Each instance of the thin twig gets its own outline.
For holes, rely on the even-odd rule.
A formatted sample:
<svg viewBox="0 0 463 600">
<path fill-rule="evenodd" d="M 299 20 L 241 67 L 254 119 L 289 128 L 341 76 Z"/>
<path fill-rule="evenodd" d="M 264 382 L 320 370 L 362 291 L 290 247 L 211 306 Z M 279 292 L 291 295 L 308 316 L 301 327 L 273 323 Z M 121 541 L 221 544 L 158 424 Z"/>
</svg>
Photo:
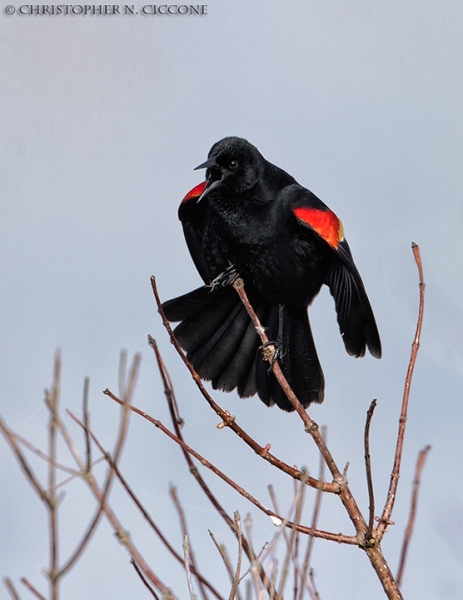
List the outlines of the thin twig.
<svg viewBox="0 0 463 600">
<path fill-rule="evenodd" d="M 83 402 L 83 420 L 85 437 L 86 455 L 86 469 L 89 473 L 92 465 L 91 454 L 91 446 L 89 433 L 90 423 L 90 417 L 88 408 L 89 398 L 89 379 L 87 376 L 84 381 Z"/>
<path fill-rule="evenodd" d="M 169 491 L 171 497 L 178 515 L 184 542 L 187 540 L 189 561 L 189 567 L 194 573 L 199 572 L 196 561 L 195 555 L 191 546 L 189 533 L 185 513 L 177 494 L 175 486 L 171 485 Z M 198 580 L 201 595 L 204 600 L 207 600 L 207 594 L 201 579 Z"/>
<path fill-rule="evenodd" d="M 14 436 L 17 441 L 23 446 L 35 454 L 48 463 L 50 462 L 50 457 L 39 449 L 34 446 L 27 440 L 18 434 L 11 432 Z M 56 468 L 67 473 L 68 473 L 74 477 L 80 475 L 79 472 L 64 465 L 56 461 L 55 464 Z M 60 483 L 55 486 L 57 490 L 62 484 Z"/>
<path fill-rule="evenodd" d="M 119 371 L 119 393 L 120 397 L 124 397 L 126 392 L 126 379 L 127 357 L 127 350 L 122 350 L 120 354 Z"/>
<path fill-rule="evenodd" d="M 299 567 L 296 554 L 293 550 L 297 539 L 297 529 L 292 529 L 289 539 L 285 536 L 287 543 L 287 549 L 280 578 L 280 582 L 278 592 L 281 597 L 283 598 L 286 581 L 288 574 L 290 561 L 293 562 L 295 572 L 299 571 Z M 304 498 L 305 485 L 301 483 L 300 489 L 296 490 L 296 494 L 294 502 L 294 521 L 299 526 L 301 518 Z"/>
<path fill-rule="evenodd" d="M 314 597 L 313 595 L 314 600 L 319 600 L 320 598 L 315 582 L 314 574 L 314 570 L 312 567 L 310 570 L 309 576 L 312 587 L 314 592 Z"/>
<path fill-rule="evenodd" d="M 234 600 L 235 596 L 236 597 L 240 580 L 240 576 L 242 559 L 242 551 L 243 549 L 242 538 L 241 521 L 239 512 L 235 510 L 234 517 L 236 527 L 238 539 L 238 554 L 237 565 L 235 573 L 233 578 L 231 592 L 230 590 L 229 600 Z"/>
<path fill-rule="evenodd" d="M 409 543 L 413 532 L 414 522 L 415 522 L 419 489 L 421 477 L 421 473 L 424 467 L 428 452 L 429 452 L 432 447 L 428 445 L 424 449 L 420 451 L 416 465 L 415 472 L 409 517 L 404 537 L 396 580 L 399 587 L 401 586 L 405 565 Z"/>
<path fill-rule="evenodd" d="M 288 550 L 290 545 L 290 541 L 286 527 L 287 523 L 294 512 L 294 502 L 293 502 L 284 521 L 280 524 L 277 532 L 267 547 L 266 552 L 268 554 L 273 553 L 277 545 L 280 535 L 282 535 L 286 545 L 287 551 L 286 549 L 285 561 L 283 565 L 283 572 L 287 567 Z M 276 514 L 281 514 L 281 510 L 277 498 L 273 485 L 271 483 L 268 487 L 269 494 Z M 277 580 L 278 572 L 276 564 L 274 562 L 273 565 L 272 581 L 275 591 L 277 588 Z M 286 577 L 284 573 L 280 576 L 281 580 Z M 283 591 L 280 583 L 280 593 L 283 593 Z"/>
<path fill-rule="evenodd" d="M 257 598 L 260 600 L 261 596 L 264 592 L 261 581 L 259 577 L 259 573 L 262 567 L 261 563 L 255 555 L 253 551 L 251 551 L 250 562 L 251 560 L 251 574 L 255 589 Z M 249 543 L 251 549 L 253 548 L 252 537 L 252 517 L 248 514 L 244 521 L 246 533 L 246 537 Z M 273 591 L 272 587 L 269 591 L 270 599 L 273 595 Z"/>
<path fill-rule="evenodd" d="M 412 249 L 415 261 L 418 269 L 420 298 L 417 325 L 405 382 L 398 432 L 397 442 L 393 468 L 388 492 L 386 501 L 378 527 L 376 537 L 380 542 L 389 524 L 397 493 L 397 489 L 400 473 L 400 469 L 404 440 L 410 391 L 413 373 L 419 348 L 421 335 L 424 311 L 425 286 L 423 274 L 423 270 L 419 246 L 412 242 Z"/>
<path fill-rule="evenodd" d="M 302 508 L 303 490 L 302 484 L 300 488 L 295 490 L 295 498 L 289 510 L 285 522 L 281 523 L 279 530 L 268 546 L 267 550 L 273 549 L 276 544 L 278 535 L 282 532 L 288 550 L 287 550 L 281 576 L 280 586 L 278 598 L 283 597 L 284 591 L 283 587 L 289 563 L 289 559 L 292 559 L 294 578 L 294 598 L 297 598 L 298 592 L 302 598 L 305 587 L 312 598 L 313 593 L 306 579 L 304 572 L 304 566 L 300 566 L 297 552 L 292 552 L 294 529 L 290 538 L 285 528 L 290 515 L 296 511 L 295 523 L 298 523 L 300 519 L 300 512 Z M 272 502 L 277 513 L 281 513 L 273 487 L 270 484 L 268 487 Z M 309 534 L 309 543 L 313 543 L 313 537 Z M 311 529 L 315 529 L 315 524 L 313 520 Z M 322 492 L 318 491 L 317 498 L 322 495 Z M 324 465 L 323 457 L 320 462 Z M 303 584 L 299 588 L 299 581 Z M 307 562 L 307 552 L 305 560 Z M 321 468 L 320 473 L 324 472 Z"/>
<path fill-rule="evenodd" d="M 5 577 L 3 581 L 10 595 L 13 600 L 20 600 L 20 596 L 16 590 L 12 581 L 9 577 Z"/>
<path fill-rule="evenodd" d="M 155 599 L 156 600 L 160 600 L 159 596 L 158 596 L 153 588 L 152 588 L 140 569 L 134 559 L 131 559 L 131 563 L 139 577 L 145 586 L 150 592 L 151 594 Z"/>
<path fill-rule="evenodd" d="M 190 564 L 190 548 L 187 535 L 185 535 L 183 543 L 184 555 L 184 563 L 187 580 L 188 585 L 189 593 L 191 600 L 196 600 L 196 595 L 195 595 L 192 581 L 191 577 Z"/>
<path fill-rule="evenodd" d="M 44 503 L 48 506 L 49 499 L 45 490 L 41 485 L 18 445 L 16 436 L 8 427 L 4 421 L 0 417 L 0 431 L 3 435 L 10 446 L 12 451 L 19 463 L 24 473 L 30 484 Z"/>
<path fill-rule="evenodd" d="M 374 543 L 373 532 L 375 507 L 374 492 L 371 468 L 370 445 L 369 438 L 371 421 L 377 402 L 375 398 L 371 403 L 367 412 L 367 416 L 365 425 L 364 438 L 365 460 L 367 483 L 369 498 L 369 517 L 368 528 L 366 534 L 366 539 L 367 543 Z"/>
<path fill-rule="evenodd" d="M 32 593 L 40 600 L 46 600 L 46 599 L 24 576 L 20 580 L 29 590 Z"/>
<path fill-rule="evenodd" d="M 50 588 L 51 600 L 58 600 L 59 579 L 58 572 L 58 545 L 59 541 L 58 534 L 58 498 L 56 492 L 56 467 L 55 467 L 57 451 L 57 428 L 60 387 L 61 359 L 59 351 L 55 355 L 53 383 L 51 392 L 46 391 L 45 402 L 50 412 L 49 423 L 49 453 L 48 494 L 49 502 L 47 503 L 49 515 L 50 539 L 50 566 L 47 572 L 50 583 Z"/>
<path fill-rule="evenodd" d="M 228 555 L 226 548 L 223 544 L 219 544 L 216 539 L 213 533 L 209 529 L 209 534 L 223 561 L 231 582 L 233 585 L 235 571 L 234 570 L 229 556 Z M 238 600 L 242 600 L 239 591 L 239 587 L 237 590 L 237 596 Z"/>
<path fill-rule="evenodd" d="M 313 536 L 309 536 L 302 570 L 300 594 L 298 600 L 303 600 L 304 585 L 306 585 L 310 595 L 313 600 L 317 597 L 316 591 L 309 586 L 307 582 L 307 574 L 311 572 L 310 566 L 312 553 L 315 539 Z M 317 490 L 313 512 L 311 526 L 312 530 L 316 528 L 320 511 L 323 494 L 322 490 Z M 319 472 L 318 476 L 319 480 L 324 480 L 324 475 L 325 463 L 322 455 L 320 453 Z M 326 426 L 322 426 L 322 435 L 326 443 L 327 440 L 327 430 Z"/>
<path fill-rule="evenodd" d="M 67 484 L 71 481 L 77 478 L 82 477 L 82 472 L 77 472 L 77 471 L 72 475 L 70 476 L 56 484 L 55 490 L 59 490 L 61 488 L 66 487 Z M 91 469 L 92 468 L 97 465 L 101 462 L 105 460 L 104 457 L 100 457 L 94 461 L 91 465 Z"/>
<path fill-rule="evenodd" d="M 299 580 L 300 575 L 299 556 L 300 538 L 299 533 L 294 531 L 294 550 L 292 554 L 293 576 L 293 599 L 296 600 L 297 599 Z M 301 504 L 301 515 L 294 520 L 300 523 L 302 515 L 302 504 L 303 492 L 301 488 L 300 498 L 296 507 L 296 515 L 299 508 L 299 504 Z M 295 485 L 295 494 L 297 495 L 298 491 L 297 489 L 297 485 Z"/>
<path fill-rule="evenodd" d="M 271 599 L 275 598 L 275 600 L 279 599 L 278 598 L 275 591 L 276 590 L 277 582 L 279 571 L 278 572 L 279 567 L 279 563 L 277 558 L 273 556 L 270 562 L 271 565 L 270 570 L 270 577 L 272 585 L 273 594 Z"/>
<path fill-rule="evenodd" d="M 249 578 L 246 582 L 246 586 L 245 590 L 246 596 L 246 600 L 251 600 L 252 596 L 252 584 L 250 579 Z"/>
</svg>

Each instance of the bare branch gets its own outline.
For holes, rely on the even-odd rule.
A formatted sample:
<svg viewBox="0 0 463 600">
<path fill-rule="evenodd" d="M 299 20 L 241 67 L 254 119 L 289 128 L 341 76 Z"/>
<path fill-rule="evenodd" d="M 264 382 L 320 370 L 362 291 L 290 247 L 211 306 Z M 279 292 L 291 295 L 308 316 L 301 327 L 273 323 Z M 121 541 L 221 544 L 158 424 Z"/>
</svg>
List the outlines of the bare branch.
<svg viewBox="0 0 463 600">
<path fill-rule="evenodd" d="M 296 552 L 294 550 L 297 540 L 297 530 L 293 529 L 289 538 L 285 535 L 285 539 L 287 543 L 287 549 L 281 575 L 279 589 L 279 595 L 283 598 L 286 580 L 288 574 L 290 562 L 292 561 L 295 573 L 300 572 L 299 564 L 298 564 Z M 294 520 L 295 524 L 299 525 L 301 519 L 303 504 L 305 487 L 304 482 L 302 482 L 299 490 L 296 489 L 296 494 L 294 502 Z"/>
<path fill-rule="evenodd" d="M 66 487 L 67 484 L 71 481 L 82 476 L 82 472 L 79 472 L 75 471 L 73 475 L 70 476 L 56 484 L 56 488 L 54 489 L 58 490 L 61 488 Z M 94 461 L 91 466 L 92 468 L 96 465 L 103 461 L 104 461 L 104 457 L 100 457 Z M 57 466 L 59 467 L 58 463 Z"/>
<path fill-rule="evenodd" d="M 409 398 L 412 378 L 420 342 L 424 311 L 425 284 L 423 277 L 423 271 L 421 257 L 418 245 L 412 242 L 412 249 L 418 270 L 420 296 L 418 317 L 415 335 L 412 346 L 411 355 L 405 382 L 398 433 L 396 449 L 392 474 L 386 502 L 384 508 L 377 530 L 377 540 L 381 540 L 389 524 L 394 504 L 396 498 L 404 440 Z"/>
<path fill-rule="evenodd" d="M 214 534 L 209 530 L 209 534 L 221 557 L 223 561 L 227 571 L 230 578 L 231 583 L 233 584 L 234 578 L 234 570 L 226 549 L 226 548 L 223 544 L 219 544 L 215 538 Z M 239 600 L 241 599 L 238 588 L 237 592 L 237 596 Z"/>
<path fill-rule="evenodd" d="M 19 594 L 16 590 L 12 581 L 9 577 L 5 577 L 3 581 L 10 595 L 13 600 L 20 600 Z"/>
<path fill-rule="evenodd" d="M 30 592 L 34 594 L 39 600 L 46 600 L 46 599 L 25 577 L 22 577 L 20 581 L 28 588 Z"/>
<path fill-rule="evenodd" d="M 84 381 L 83 402 L 83 420 L 85 437 L 86 455 L 86 471 L 90 472 L 91 467 L 92 463 L 91 456 L 91 446 L 89 433 L 90 423 L 90 417 L 88 408 L 89 398 L 89 379 L 87 376 Z"/>
<path fill-rule="evenodd" d="M 379 543 L 389 520 L 393 504 L 389 502 L 394 494 L 389 494 L 378 529 L 375 532 L 372 517 L 372 512 L 374 518 L 374 501 L 371 477 L 371 465 L 369 455 L 369 431 L 371 415 L 366 423 L 365 442 L 366 466 L 370 500 L 370 516 L 368 525 L 350 492 L 346 478 L 346 474 L 340 471 L 320 434 L 318 426 L 303 408 L 290 388 L 281 371 L 278 361 L 273 361 L 272 366 L 275 376 L 304 423 L 306 431 L 310 433 L 319 449 L 333 477 L 333 487 L 331 491 L 338 493 L 355 528 L 357 544 L 365 550 L 382 583 L 385 591 L 389 598 L 401 598 L 400 592 L 379 547 Z M 169 324 L 164 316 L 153 277 L 152 282 L 153 291 L 164 323 L 174 344 L 185 362 L 203 395 L 222 420 L 221 426 L 227 426 L 233 429 L 237 433 L 235 419 L 228 412 L 221 409 L 204 390 L 197 374 L 183 355 L 176 341 Z M 242 280 L 238 279 L 233 284 L 265 345 L 268 340 L 245 294 Z M 400 457 L 403 445 L 403 434 L 405 426 L 405 418 L 402 412 L 399 426 L 398 445 L 400 452 L 396 450 L 396 459 Z M 424 293 L 424 285 L 422 281 L 421 261 L 416 260 L 419 264 L 420 278 L 420 318 L 422 314 L 422 308 Z M 418 330 L 414 346 L 415 354 L 419 343 Z M 260 455 L 268 453 L 268 448 L 259 447 Z M 390 490 L 397 487 L 397 483 L 392 477 Z M 415 259 L 419 258 L 418 248 L 414 244 Z M 394 470 L 398 477 L 400 458 L 398 468 Z M 301 480 L 301 473 L 297 472 L 297 478 Z M 310 485 L 322 488 L 311 481 Z M 190 449 L 184 448 L 194 456 Z M 154 424 L 159 427 L 159 422 Z M 250 446 L 255 448 L 251 442 Z M 211 467 L 203 461 L 206 466 Z M 419 324 L 417 330 L 421 328 Z"/>
<path fill-rule="evenodd" d="M 415 522 L 419 489 L 421 477 L 421 473 L 424 467 L 428 452 L 429 452 L 432 447 L 428 445 L 424 449 L 420 451 L 417 461 L 415 471 L 415 475 L 413 483 L 413 487 L 409 517 L 407 526 L 404 537 L 396 580 L 399 587 L 401 586 L 405 565 L 409 543 L 413 532 L 414 522 Z"/>
<path fill-rule="evenodd" d="M 369 516 L 368 529 L 366 533 L 366 543 L 374 543 L 373 533 L 375 507 L 374 492 L 372 478 L 369 437 L 371 420 L 377 403 L 374 399 L 371 403 L 367 413 L 364 436 L 365 460 L 367 482 L 369 498 Z"/>
<path fill-rule="evenodd" d="M 187 581 L 188 585 L 189 593 L 191 600 L 196 600 L 196 595 L 195 595 L 192 581 L 191 577 L 190 566 L 190 549 L 187 535 L 185 535 L 183 543 L 184 555 L 184 562 L 185 570 L 187 577 Z"/>
<path fill-rule="evenodd" d="M 108 505 L 106 500 L 114 470 L 109 468 L 104 488 L 100 488 L 91 473 L 86 471 L 86 465 L 79 453 L 73 440 L 60 418 L 58 412 L 59 382 L 59 355 L 55 361 L 55 368 L 54 383 L 52 393 L 47 394 L 46 399 L 51 414 L 49 430 L 51 438 L 49 464 L 55 468 L 56 443 L 53 439 L 58 429 L 75 460 L 83 477 L 99 502 L 98 516 L 94 518 L 77 549 L 66 565 L 58 573 L 57 568 L 57 559 L 52 558 L 52 567 L 49 573 L 49 577 L 52 582 L 57 582 L 62 575 L 73 566 L 88 542 L 92 533 L 95 529 L 100 515 L 104 512 L 115 530 L 117 537 L 127 548 L 132 557 L 140 566 L 148 578 L 164 595 L 166 599 L 174 597 L 170 591 L 151 570 L 130 539 L 129 535 L 123 528 L 115 515 Z M 52 497 L 56 502 L 56 497 L 50 495 L 43 489 L 26 460 L 13 434 L 0 419 L 0 430 L 6 438 L 32 486 L 48 508 Z M 114 461 L 116 464 L 121 453 L 127 430 L 127 425 L 129 413 L 127 406 L 133 392 L 139 365 L 139 355 L 134 360 L 126 392 L 126 396 L 121 403 L 123 407 L 120 426 L 114 453 Z M 21 580 L 38 598 L 44 598 L 26 578 Z M 52 489 L 56 489 L 54 473 L 48 477 Z M 52 535 L 52 539 L 57 547 L 57 538 Z M 52 596 L 56 594 L 52 589 Z"/>
<path fill-rule="evenodd" d="M 194 573 L 199 572 L 194 553 L 189 541 L 190 537 L 189 535 L 185 513 L 177 494 L 176 487 L 171 485 L 169 491 L 179 518 L 184 544 L 186 543 L 188 547 L 188 551 L 189 569 L 191 567 Z M 199 578 L 198 582 L 203 599 L 207 600 L 207 594 L 201 581 Z"/>
<path fill-rule="evenodd" d="M 244 521 L 246 533 L 246 537 L 250 547 L 251 551 L 250 557 L 251 566 L 250 570 L 256 593 L 257 598 L 261 598 L 264 592 L 261 581 L 259 577 L 259 574 L 262 568 L 262 564 L 261 563 L 256 556 L 253 550 L 252 533 L 252 520 L 250 515 L 248 514 Z M 270 598 L 273 598 L 274 589 L 270 586 L 269 593 Z"/>
<path fill-rule="evenodd" d="M 49 437 L 49 457 L 48 488 L 48 499 L 50 538 L 50 566 L 47 572 L 50 583 L 51 600 L 58 600 L 58 587 L 59 583 L 58 570 L 58 545 L 59 541 L 58 534 L 58 498 L 56 494 L 56 472 L 57 444 L 57 433 L 58 411 L 60 392 L 61 358 L 58 350 L 55 355 L 53 382 L 51 393 L 46 391 L 45 402 L 50 412 L 48 433 Z"/>
<path fill-rule="evenodd" d="M 295 513 L 295 523 L 299 523 L 301 516 L 304 490 L 303 481 L 300 487 L 295 489 L 295 498 L 289 510 L 285 521 L 281 524 L 278 532 L 272 541 L 268 546 L 267 551 L 271 549 L 275 544 L 280 533 L 282 533 L 287 546 L 287 550 L 282 570 L 279 592 L 278 598 L 283 597 L 284 591 L 284 584 L 287 576 L 290 560 L 293 564 L 294 584 L 293 592 L 294 598 L 302 597 L 306 588 L 312 598 L 314 593 L 308 584 L 304 570 L 305 566 L 301 567 L 298 557 L 298 549 L 296 545 L 299 539 L 295 535 L 296 533 L 294 529 L 289 537 L 285 528 L 290 516 Z M 272 502 L 277 513 L 281 513 L 273 487 L 270 484 L 268 487 Z M 313 544 L 313 538 L 308 531 L 309 539 L 309 544 Z M 313 520 L 311 529 L 315 530 L 315 524 Z M 323 459 L 320 454 L 320 462 L 324 466 Z M 317 492 L 317 498 L 321 496 L 322 492 Z M 323 473 L 323 466 L 319 472 Z M 307 560 L 307 552 L 306 554 L 305 563 Z"/>
<path fill-rule="evenodd" d="M 241 520 L 239 512 L 235 510 L 234 517 L 236 526 L 238 541 L 238 554 L 237 565 L 234 577 L 233 576 L 232 586 L 229 597 L 229 600 L 234 600 L 237 594 L 240 581 L 240 577 L 242 558 L 242 552 L 243 548 L 242 537 Z"/>
<path fill-rule="evenodd" d="M 50 462 L 50 457 L 32 444 L 27 440 L 15 432 L 11 432 L 15 439 L 23 446 L 35 454 L 48 463 Z M 74 477 L 80 475 L 79 472 L 64 465 L 56 461 L 55 464 L 56 468 L 67 473 L 68 473 Z M 60 487 L 61 483 L 56 485 L 56 489 Z"/>
<path fill-rule="evenodd" d="M 298 600 L 303 600 L 304 585 L 306 585 L 307 579 L 307 573 L 311 574 L 310 564 L 315 537 L 309 536 L 308 542 L 304 560 L 301 578 L 301 586 Z M 312 518 L 311 528 L 314 529 L 316 528 L 320 511 L 323 494 L 322 490 L 319 489 L 316 495 Z M 324 471 L 325 463 L 322 455 L 320 453 L 319 472 L 319 480 L 324 480 Z M 314 588 L 307 587 L 308 590 L 313 600 L 315 600 L 318 596 Z M 326 426 L 322 426 L 322 435 L 325 441 L 327 441 L 327 430 Z"/>
<path fill-rule="evenodd" d="M 314 571 L 311 567 L 309 575 L 313 590 L 314 590 L 314 594 L 313 599 L 315 600 L 319 600 L 320 598 L 320 596 L 317 590 L 314 577 Z"/>
<path fill-rule="evenodd" d="M 47 493 L 40 483 L 26 459 L 19 446 L 16 440 L 16 435 L 9 429 L 4 421 L 0 417 L 0 431 L 4 436 L 27 478 L 32 487 L 36 492 L 44 503 L 48 506 L 49 500 Z"/>
<path fill-rule="evenodd" d="M 142 572 L 136 563 L 134 559 L 131 559 L 131 563 L 139 577 L 145 586 L 156 600 L 160 600 L 159 596 L 156 594 L 155 590 L 151 587 L 149 583 L 144 576 Z"/>
<path fill-rule="evenodd" d="M 120 355 L 119 370 L 119 394 L 121 398 L 125 397 L 126 391 L 126 379 L 127 357 L 127 351 L 122 350 Z"/>
<path fill-rule="evenodd" d="M 252 596 L 252 585 L 251 580 L 248 579 L 246 582 L 246 586 L 245 590 L 246 596 L 246 600 L 251 600 Z"/>
</svg>

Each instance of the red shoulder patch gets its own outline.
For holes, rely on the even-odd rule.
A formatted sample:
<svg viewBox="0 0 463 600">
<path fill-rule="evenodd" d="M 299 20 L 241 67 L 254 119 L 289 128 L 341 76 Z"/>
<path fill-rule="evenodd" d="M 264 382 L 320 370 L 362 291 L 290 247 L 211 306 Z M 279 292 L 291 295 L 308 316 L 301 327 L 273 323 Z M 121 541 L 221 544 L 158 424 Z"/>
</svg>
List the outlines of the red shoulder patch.
<svg viewBox="0 0 463 600">
<path fill-rule="evenodd" d="M 194 198 L 201 196 L 205 189 L 207 184 L 205 180 L 199 184 L 189 191 L 185 196 L 182 201 L 182 202 L 186 202 Z"/>
<path fill-rule="evenodd" d="M 293 210 L 296 217 L 305 224 L 309 226 L 332 247 L 337 249 L 340 242 L 344 237 L 344 232 L 342 223 L 336 215 L 329 209 L 325 211 L 318 209 L 304 207 L 300 207 Z"/>
</svg>

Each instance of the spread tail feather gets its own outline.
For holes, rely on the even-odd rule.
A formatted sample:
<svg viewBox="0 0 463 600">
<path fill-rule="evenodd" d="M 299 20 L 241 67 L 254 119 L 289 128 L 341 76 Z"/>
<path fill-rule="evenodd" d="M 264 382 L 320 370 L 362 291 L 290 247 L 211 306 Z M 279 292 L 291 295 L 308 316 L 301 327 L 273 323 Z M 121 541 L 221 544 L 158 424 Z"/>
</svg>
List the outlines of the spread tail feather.
<svg viewBox="0 0 463 600">
<path fill-rule="evenodd" d="M 252 322 L 235 291 L 229 287 L 213 289 L 204 286 L 190 293 L 162 304 L 165 315 L 171 321 L 181 321 L 174 331 L 180 345 L 186 352 L 189 360 L 202 379 L 212 382 L 213 388 L 228 391 L 238 388 L 239 397 L 248 397 L 257 393 L 262 401 L 269 406 L 276 404 L 283 410 L 292 411 L 293 407 L 278 383 L 268 362 L 264 361 L 260 348 L 260 341 Z M 279 349 L 278 361 L 289 384 L 305 408 L 312 402 L 322 402 L 324 394 L 324 378 L 315 348 L 306 308 L 290 306 L 280 309 L 278 305 L 261 305 L 256 308 L 256 312 L 271 341 L 277 342 Z"/>
</svg>

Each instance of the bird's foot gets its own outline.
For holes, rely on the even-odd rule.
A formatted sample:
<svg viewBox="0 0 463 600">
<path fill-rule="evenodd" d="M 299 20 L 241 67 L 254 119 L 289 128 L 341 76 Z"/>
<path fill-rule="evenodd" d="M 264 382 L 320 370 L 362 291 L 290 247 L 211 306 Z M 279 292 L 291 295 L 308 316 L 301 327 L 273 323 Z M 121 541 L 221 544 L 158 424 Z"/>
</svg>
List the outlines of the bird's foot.
<svg viewBox="0 0 463 600">
<path fill-rule="evenodd" d="M 239 274 L 234 266 L 230 265 L 229 267 L 214 279 L 213 278 L 212 282 L 207 286 L 214 290 L 218 287 L 222 287 L 226 286 L 231 285 L 239 278 Z"/>
<path fill-rule="evenodd" d="M 269 341 L 262 344 L 259 348 L 262 352 L 264 360 L 270 363 L 269 372 L 271 372 L 274 364 L 277 360 L 283 356 L 283 351 L 281 342 L 278 340 L 274 341 Z"/>
</svg>

